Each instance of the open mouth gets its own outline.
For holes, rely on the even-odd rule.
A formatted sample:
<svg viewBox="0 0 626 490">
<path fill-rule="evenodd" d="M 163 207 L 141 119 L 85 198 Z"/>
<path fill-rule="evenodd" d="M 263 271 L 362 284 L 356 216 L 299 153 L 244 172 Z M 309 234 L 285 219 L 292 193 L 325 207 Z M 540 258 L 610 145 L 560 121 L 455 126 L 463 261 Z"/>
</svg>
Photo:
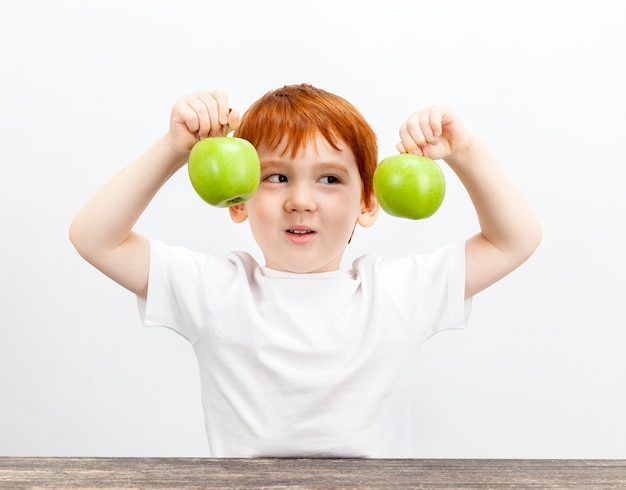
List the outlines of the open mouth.
<svg viewBox="0 0 626 490">
<path fill-rule="evenodd" d="M 292 243 L 304 245 L 312 241 L 316 234 L 314 230 L 309 229 L 305 227 L 297 227 L 285 230 L 286 235 Z"/>
</svg>

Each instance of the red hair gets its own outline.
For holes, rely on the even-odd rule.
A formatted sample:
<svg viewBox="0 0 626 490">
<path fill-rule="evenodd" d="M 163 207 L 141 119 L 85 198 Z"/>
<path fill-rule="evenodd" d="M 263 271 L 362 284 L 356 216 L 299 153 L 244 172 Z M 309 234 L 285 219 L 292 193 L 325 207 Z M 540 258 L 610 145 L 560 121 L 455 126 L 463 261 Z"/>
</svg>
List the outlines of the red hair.
<svg viewBox="0 0 626 490">
<path fill-rule="evenodd" d="M 286 86 L 269 92 L 253 103 L 243 116 L 240 125 L 233 135 L 250 141 L 255 147 L 264 146 L 271 150 L 275 150 L 285 138 L 286 143 L 285 152 L 291 152 L 292 158 L 318 135 L 323 136 L 331 146 L 338 150 L 338 141 L 343 141 L 352 151 L 357 163 L 362 183 L 363 200 L 368 206 L 373 192 L 373 175 L 377 164 L 378 154 L 376 135 L 361 113 L 350 103 L 341 97 L 308 84 Z"/>
</svg>

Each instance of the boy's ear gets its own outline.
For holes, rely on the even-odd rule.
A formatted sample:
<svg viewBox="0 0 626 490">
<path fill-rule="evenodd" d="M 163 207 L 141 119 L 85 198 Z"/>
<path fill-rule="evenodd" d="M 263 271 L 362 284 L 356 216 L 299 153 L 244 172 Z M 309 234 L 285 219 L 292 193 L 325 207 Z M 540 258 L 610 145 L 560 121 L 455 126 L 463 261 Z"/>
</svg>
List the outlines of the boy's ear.
<svg viewBox="0 0 626 490">
<path fill-rule="evenodd" d="M 379 204 L 373 191 L 370 196 L 369 204 L 365 205 L 365 201 L 362 201 L 362 205 L 360 214 L 357 221 L 361 226 L 365 227 L 369 227 L 373 225 L 376 221 L 380 208 Z"/>
<path fill-rule="evenodd" d="M 241 223 L 245 221 L 248 217 L 247 212 L 245 207 L 245 203 L 240 203 L 229 207 L 229 212 L 232 220 L 236 223 Z"/>
</svg>

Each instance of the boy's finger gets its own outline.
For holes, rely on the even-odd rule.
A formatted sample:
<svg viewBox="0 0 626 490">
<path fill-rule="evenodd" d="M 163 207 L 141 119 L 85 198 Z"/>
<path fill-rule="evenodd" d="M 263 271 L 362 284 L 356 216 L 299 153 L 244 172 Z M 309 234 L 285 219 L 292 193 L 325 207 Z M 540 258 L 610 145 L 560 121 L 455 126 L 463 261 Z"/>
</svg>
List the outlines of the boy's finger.
<svg viewBox="0 0 626 490">
<path fill-rule="evenodd" d="M 204 105 L 206 113 L 208 117 L 208 124 L 205 128 L 203 125 L 203 136 L 217 136 L 221 134 L 221 125 L 219 121 L 219 104 L 213 93 L 196 93 L 197 100 L 201 102 Z"/>
<path fill-rule="evenodd" d="M 230 130 L 235 130 L 239 127 L 240 121 L 240 116 L 239 111 L 231 109 L 229 111 L 228 119 L 227 123 Z"/>
<path fill-rule="evenodd" d="M 217 91 L 210 92 L 217 104 L 217 118 L 218 123 L 222 126 L 228 125 L 229 119 L 230 108 L 227 94 L 223 91 L 217 90 Z"/>
<path fill-rule="evenodd" d="M 402 142 L 398 142 L 396 145 L 396 148 L 399 153 L 408 153 L 408 152 L 405 147 L 403 143 Z"/>
<path fill-rule="evenodd" d="M 240 120 L 238 111 L 229 108 L 229 114 L 227 124 L 222 126 L 222 136 L 227 136 L 231 132 L 236 130 L 239 126 Z"/>
<path fill-rule="evenodd" d="M 174 107 L 172 114 L 172 122 L 178 124 L 182 124 L 186 126 L 188 131 L 194 134 L 198 132 L 199 124 L 197 113 L 189 104 L 188 99 L 181 99 Z"/>
<path fill-rule="evenodd" d="M 197 121 L 196 135 L 200 138 L 205 138 L 209 136 L 211 131 L 211 118 L 209 109 L 201 94 L 194 94 L 185 99 L 189 107 L 195 114 Z"/>
<path fill-rule="evenodd" d="M 433 110 L 429 110 L 431 111 L 426 111 L 420 114 L 418 118 L 418 121 L 425 143 L 433 145 L 440 143 L 437 135 L 436 137 L 433 125 L 437 125 L 436 121 L 437 117 L 441 117 Z"/>
<path fill-rule="evenodd" d="M 408 153 L 412 153 L 419 149 L 419 147 L 425 145 L 425 139 L 419 125 L 410 119 L 407 123 L 402 126 L 400 130 L 400 139 Z"/>
<path fill-rule="evenodd" d="M 442 134 L 443 125 L 444 113 L 442 109 L 438 107 L 433 107 L 430 113 L 430 126 L 434 137 L 439 138 Z"/>
</svg>

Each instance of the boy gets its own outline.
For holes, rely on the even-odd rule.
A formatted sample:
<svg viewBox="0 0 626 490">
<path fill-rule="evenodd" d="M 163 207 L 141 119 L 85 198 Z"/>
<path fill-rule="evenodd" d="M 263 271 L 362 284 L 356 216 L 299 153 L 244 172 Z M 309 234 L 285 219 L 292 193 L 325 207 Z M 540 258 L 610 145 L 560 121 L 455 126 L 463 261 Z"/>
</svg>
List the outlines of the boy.
<svg viewBox="0 0 626 490">
<path fill-rule="evenodd" d="M 522 196 L 485 147 L 447 108 L 432 108 L 414 113 L 401 128 L 398 150 L 445 160 L 458 176 L 472 198 L 482 230 L 464 243 L 448 245 L 431 254 L 387 260 L 369 254 L 356 260 L 350 270 L 340 270 L 340 261 L 357 225 L 372 226 L 379 210 L 371 183 L 377 159 L 376 136 L 358 111 L 344 99 L 309 85 L 295 85 L 270 92 L 254 104 L 240 121 L 237 111 L 230 111 L 227 96 L 222 92 L 197 93 L 181 99 L 172 109 L 169 132 L 145 153 L 98 191 L 74 219 L 69 236 L 80 254 L 101 271 L 137 295 L 144 324 L 171 327 L 190 341 L 198 360 L 208 443 L 212 457 L 290 456 L 295 457 L 410 457 L 411 449 L 412 376 L 419 347 L 438 330 L 464 327 L 471 297 L 513 270 L 531 255 L 540 241 L 540 226 Z M 252 232 L 264 255 L 265 265 L 260 265 L 247 253 L 235 252 L 222 259 L 149 240 L 131 229 L 160 187 L 185 164 L 189 152 L 198 139 L 221 135 L 230 129 L 256 146 L 261 162 L 261 183 L 250 201 L 228 208 L 234 222 L 249 221 Z"/>
</svg>

